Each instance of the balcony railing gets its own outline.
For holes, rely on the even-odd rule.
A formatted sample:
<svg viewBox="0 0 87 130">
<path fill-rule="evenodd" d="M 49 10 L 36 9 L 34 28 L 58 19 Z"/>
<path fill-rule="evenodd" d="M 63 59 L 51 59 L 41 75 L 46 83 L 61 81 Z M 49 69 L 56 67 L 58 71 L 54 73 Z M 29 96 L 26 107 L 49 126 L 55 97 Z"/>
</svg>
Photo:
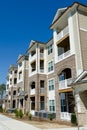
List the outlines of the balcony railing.
<svg viewBox="0 0 87 130">
<path fill-rule="evenodd" d="M 60 115 L 62 120 L 65 120 L 70 121 L 71 119 L 71 113 L 65 112 L 61 112 Z"/>
<path fill-rule="evenodd" d="M 59 33 L 58 33 L 57 37 L 57 41 L 58 41 L 62 38 L 69 33 L 69 29 L 68 26 L 66 27 Z"/>
<path fill-rule="evenodd" d="M 31 89 L 30 94 L 30 95 L 34 95 L 35 93 L 35 89 Z"/>
<path fill-rule="evenodd" d="M 67 86 L 72 83 L 72 78 L 68 78 L 70 79 L 64 79 L 66 80 L 59 81 L 59 91 L 60 89 L 64 89 L 71 88 Z"/>
<path fill-rule="evenodd" d="M 40 53 L 40 58 L 44 58 L 44 53 Z"/>
<path fill-rule="evenodd" d="M 44 69 L 42 68 L 40 68 L 40 72 L 43 73 L 44 73 Z"/>
<path fill-rule="evenodd" d="M 43 94 L 44 92 L 44 88 L 40 88 L 40 93 Z"/>
<path fill-rule="evenodd" d="M 71 56 L 71 51 L 69 49 L 68 51 L 58 56 L 58 61 L 62 60 L 69 56 L 70 54 Z"/>
</svg>

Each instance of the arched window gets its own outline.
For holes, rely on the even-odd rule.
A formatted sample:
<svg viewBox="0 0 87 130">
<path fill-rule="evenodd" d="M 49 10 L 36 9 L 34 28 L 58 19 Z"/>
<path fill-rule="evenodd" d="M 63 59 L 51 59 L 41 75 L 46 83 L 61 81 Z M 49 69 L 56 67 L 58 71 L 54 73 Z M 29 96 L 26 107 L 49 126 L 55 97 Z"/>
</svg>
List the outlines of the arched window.
<svg viewBox="0 0 87 130">
<path fill-rule="evenodd" d="M 35 89 L 35 82 L 32 82 L 31 85 L 31 89 Z"/>
<path fill-rule="evenodd" d="M 59 75 L 59 81 L 71 78 L 71 69 L 67 68 L 63 70 Z"/>
</svg>

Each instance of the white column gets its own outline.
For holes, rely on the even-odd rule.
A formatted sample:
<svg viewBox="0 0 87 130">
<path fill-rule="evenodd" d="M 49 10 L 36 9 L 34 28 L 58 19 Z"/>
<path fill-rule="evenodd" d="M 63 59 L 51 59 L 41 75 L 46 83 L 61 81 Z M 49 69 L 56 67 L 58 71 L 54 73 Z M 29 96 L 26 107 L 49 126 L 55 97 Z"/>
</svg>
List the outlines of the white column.
<svg viewBox="0 0 87 130">
<path fill-rule="evenodd" d="M 25 111 L 25 99 L 23 99 L 23 115 Z"/>
<path fill-rule="evenodd" d="M 40 47 L 38 45 L 37 52 L 37 59 L 38 57 L 37 62 L 37 72 L 40 72 Z"/>
<path fill-rule="evenodd" d="M 38 72 L 38 46 L 36 46 L 36 72 Z"/>
<path fill-rule="evenodd" d="M 54 46 L 53 50 L 54 48 L 54 53 L 55 59 L 54 57 L 54 62 L 57 63 L 58 59 L 58 54 L 56 42 L 57 42 L 57 34 L 55 30 L 54 29 L 53 36 Z"/>
<path fill-rule="evenodd" d="M 44 73 L 47 73 L 47 53 L 46 55 L 47 52 L 45 47 L 44 52 Z"/>
<path fill-rule="evenodd" d="M 73 16 L 70 12 L 68 19 L 69 34 L 70 42 L 70 49 L 72 54 L 75 54 L 76 66 L 77 76 L 83 71 L 82 60 L 81 51 L 80 40 L 79 27 L 78 22 L 79 18 L 78 20 L 78 15 L 76 12 Z"/>
</svg>

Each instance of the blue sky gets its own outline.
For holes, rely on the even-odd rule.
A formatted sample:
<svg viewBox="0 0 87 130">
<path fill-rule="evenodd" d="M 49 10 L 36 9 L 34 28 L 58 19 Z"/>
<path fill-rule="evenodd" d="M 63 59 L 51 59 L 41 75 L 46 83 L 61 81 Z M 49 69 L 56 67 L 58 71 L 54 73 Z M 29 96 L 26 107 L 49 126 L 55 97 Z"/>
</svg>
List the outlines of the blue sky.
<svg viewBox="0 0 87 130">
<path fill-rule="evenodd" d="M 19 54 L 24 54 L 28 48 L 30 40 L 36 40 L 44 42 L 47 42 L 52 36 L 52 30 L 49 29 L 49 27 L 58 8 L 61 8 L 66 7 L 72 4 L 76 0 L 0 0 L 0 84 L 6 82 L 6 78 L 9 66 L 11 65 L 9 64 L 15 64 L 17 60 Z M 85 4 L 87 4 L 87 0 L 78 0 L 78 2 Z"/>
</svg>

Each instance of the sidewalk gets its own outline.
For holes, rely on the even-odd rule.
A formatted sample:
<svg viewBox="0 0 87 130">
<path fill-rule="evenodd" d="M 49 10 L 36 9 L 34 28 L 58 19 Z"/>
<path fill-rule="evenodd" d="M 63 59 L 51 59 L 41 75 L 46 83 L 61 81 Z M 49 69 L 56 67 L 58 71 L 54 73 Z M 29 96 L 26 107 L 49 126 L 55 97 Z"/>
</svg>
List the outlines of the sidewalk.
<svg viewBox="0 0 87 130">
<path fill-rule="evenodd" d="M 40 129 L 28 124 L 24 123 L 20 121 L 15 120 L 7 117 L 3 115 L 0 115 L 0 130 L 40 130 Z"/>
<path fill-rule="evenodd" d="M 80 127 L 79 129 L 76 127 L 71 127 L 65 126 L 64 128 L 64 126 L 60 128 L 60 125 L 57 127 L 56 128 L 52 126 L 53 127 L 45 127 L 45 123 L 41 122 L 42 126 L 39 126 L 39 128 L 36 127 L 39 125 L 35 125 L 35 121 L 34 123 L 33 121 L 34 124 L 24 123 L 23 121 L 19 121 L 11 118 L 9 118 L 3 115 L 0 115 L 0 130 L 87 130 L 87 127 Z M 55 124 L 50 124 L 53 125 Z"/>
</svg>

